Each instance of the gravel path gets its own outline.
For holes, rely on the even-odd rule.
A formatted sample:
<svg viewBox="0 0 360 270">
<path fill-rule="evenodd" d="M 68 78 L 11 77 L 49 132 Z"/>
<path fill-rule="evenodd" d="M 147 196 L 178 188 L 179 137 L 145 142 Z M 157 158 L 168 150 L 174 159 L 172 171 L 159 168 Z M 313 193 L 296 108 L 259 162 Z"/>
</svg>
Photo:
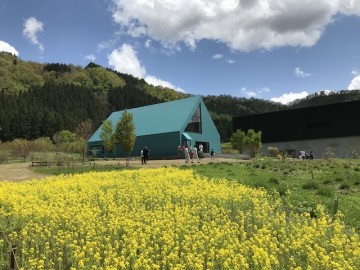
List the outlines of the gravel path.
<svg viewBox="0 0 360 270">
<path fill-rule="evenodd" d="M 8 180 L 9 181 L 24 181 L 22 180 L 45 178 L 49 176 L 49 175 L 34 173 L 30 168 L 31 164 L 29 161 L 24 163 L 10 163 L 0 164 L 0 181 Z M 139 159 L 135 160 L 131 160 L 129 164 L 131 167 L 146 168 L 154 168 L 168 166 L 180 166 L 184 165 L 189 166 L 195 166 L 203 164 L 207 164 L 211 162 L 217 163 L 218 162 L 247 162 L 244 160 L 239 159 L 221 158 L 217 157 L 216 159 L 212 160 L 209 158 L 203 158 L 199 164 L 195 159 L 194 163 L 185 163 L 184 159 L 168 160 L 150 160 L 145 164 L 141 164 L 141 161 Z M 106 165 L 117 164 L 125 166 L 125 160 L 110 160 L 106 161 L 102 160 L 91 162 L 92 166 L 93 164 Z"/>
<path fill-rule="evenodd" d="M 0 164 L 0 182 L 1 180 L 20 181 L 29 179 L 40 178 L 44 178 L 48 176 L 49 175 L 35 173 L 31 170 L 28 168 L 32 165 L 29 161 L 24 163 L 18 163 Z"/>
</svg>

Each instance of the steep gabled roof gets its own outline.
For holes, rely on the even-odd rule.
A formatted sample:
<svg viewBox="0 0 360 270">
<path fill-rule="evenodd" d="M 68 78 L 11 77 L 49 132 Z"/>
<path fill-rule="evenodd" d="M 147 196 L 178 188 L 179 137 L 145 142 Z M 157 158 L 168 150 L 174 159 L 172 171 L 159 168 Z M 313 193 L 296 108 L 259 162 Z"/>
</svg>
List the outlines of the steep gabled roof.
<svg viewBox="0 0 360 270">
<path fill-rule="evenodd" d="M 127 110 L 128 112 L 133 113 L 136 136 L 140 136 L 165 133 L 179 131 L 185 128 L 201 100 L 200 96 L 197 96 L 188 98 L 146 106 Z M 121 117 L 123 111 L 118 111 L 112 113 L 107 119 L 112 121 L 113 127 L 114 127 Z M 101 141 L 100 134 L 102 129 L 101 125 L 96 132 L 91 136 L 88 142 Z"/>
</svg>

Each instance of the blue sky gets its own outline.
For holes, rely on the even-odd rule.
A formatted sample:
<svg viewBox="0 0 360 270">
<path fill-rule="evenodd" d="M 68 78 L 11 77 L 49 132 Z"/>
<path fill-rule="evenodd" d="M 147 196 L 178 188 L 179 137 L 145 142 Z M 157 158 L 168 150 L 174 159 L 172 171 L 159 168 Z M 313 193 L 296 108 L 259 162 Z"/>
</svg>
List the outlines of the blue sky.
<svg viewBox="0 0 360 270">
<path fill-rule="evenodd" d="M 8 51 L 19 56 L 22 60 L 46 63 L 64 63 L 85 66 L 91 61 L 106 67 L 144 79 L 151 84 L 167 86 L 187 93 L 205 95 L 228 95 L 248 98 L 252 97 L 285 103 L 319 91 L 332 91 L 360 89 L 360 0 L 352 0 L 197 0 L 64 0 L 60 1 L 42 0 L 1 0 L 0 5 L 0 51 Z"/>
</svg>

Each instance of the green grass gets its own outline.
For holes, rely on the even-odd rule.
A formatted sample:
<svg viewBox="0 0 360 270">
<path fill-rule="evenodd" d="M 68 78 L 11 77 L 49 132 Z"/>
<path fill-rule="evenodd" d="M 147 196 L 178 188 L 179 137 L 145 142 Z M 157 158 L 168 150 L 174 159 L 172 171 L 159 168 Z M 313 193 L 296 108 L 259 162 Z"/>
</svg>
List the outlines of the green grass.
<svg viewBox="0 0 360 270">
<path fill-rule="evenodd" d="M 293 210 L 299 212 L 307 212 L 314 213 L 317 204 L 321 204 L 325 206 L 327 211 L 330 215 L 333 213 L 333 206 L 336 198 L 339 204 L 339 209 L 344 215 L 345 222 L 353 227 L 360 233 L 360 171 L 354 168 L 359 168 L 360 164 L 360 160 L 332 160 L 331 163 L 325 160 L 313 160 L 309 161 L 264 159 L 252 160 L 250 163 L 216 163 L 203 166 L 193 167 L 200 174 L 205 175 L 211 178 L 225 178 L 249 186 L 256 188 L 263 188 L 271 192 L 277 191 L 282 198 L 290 204 Z"/>
</svg>

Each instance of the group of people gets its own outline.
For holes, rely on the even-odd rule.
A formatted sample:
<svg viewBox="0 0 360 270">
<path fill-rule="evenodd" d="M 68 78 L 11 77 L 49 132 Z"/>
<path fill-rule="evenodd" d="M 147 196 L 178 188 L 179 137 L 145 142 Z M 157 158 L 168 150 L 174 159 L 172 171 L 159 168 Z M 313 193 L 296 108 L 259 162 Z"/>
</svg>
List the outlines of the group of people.
<svg viewBox="0 0 360 270">
<path fill-rule="evenodd" d="M 187 163 L 191 160 L 190 159 L 192 160 L 191 163 L 195 162 L 194 161 L 195 158 L 199 164 L 200 162 L 200 160 L 198 155 L 198 151 L 195 145 L 194 146 L 192 149 L 190 149 L 186 146 L 184 151 L 185 157 L 185 163 Z"/>
<path fill-rule="evenodd" d="M 193 147 L 183 146 L 179 146 L 178 148 L 178 152 L 182 152 L 183 150 L 185 157 L 185 163 L 188 163 L 191 159 L 191 163 L 193 163 L 195 159 L 199 164 L 202 158 L 204 158 L 203 151 L 203 146 L 200 142 L 198 149 L 195 144 Z M 144 147 L 141 151 L 140 155 L 142 164 L 146 164 L 149 159 L 149 155 L 150 151 L 148 147 L 144 145 Z M 212 148 L 210 152 L 211 160 L 215 159 L 215 152 Z"/>
<path fill-rule="evenodd" d="M 197 149 L 196 145 L 192 146 L 194 147 L 183 146 L 182 151 L 184 151 L 185 159 L 185 163 L 188 163 L 191 159 L 191 163 L 193 163 L 195 159 L 199 164 L 202 158 L 204 158 L 203 151 L 203 145 L 200 143 Z M 212 161 L 215 157 L 215 152 L 213 148 L 210 153 L 211 159 Z"/>
<path fill-rule="evenodd" d="M 310 160 L 314 159 L 314 155 L 312 151 L 309 152 L 309 153 L 303 150 L 300 150 L 299 157 L 299 159 L 305 160 L 306 159 L 312 159 Z"/>
</svg>

